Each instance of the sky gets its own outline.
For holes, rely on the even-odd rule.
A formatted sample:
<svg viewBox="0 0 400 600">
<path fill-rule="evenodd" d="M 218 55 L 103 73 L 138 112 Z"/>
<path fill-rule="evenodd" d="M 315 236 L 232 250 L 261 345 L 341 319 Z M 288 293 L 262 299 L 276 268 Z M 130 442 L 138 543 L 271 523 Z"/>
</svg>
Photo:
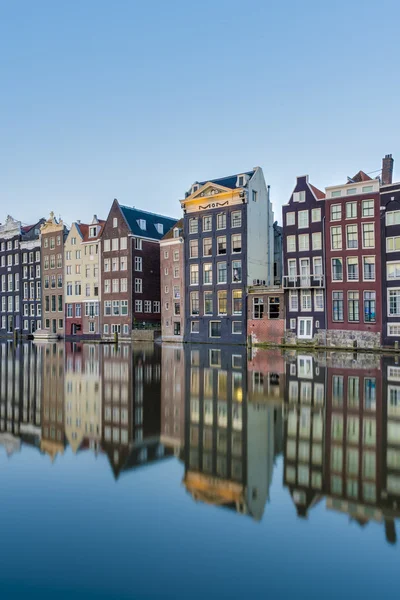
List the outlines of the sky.
<svg viewBox="0 0 400 600">
<path fill-rule="evenodd" d="M 90 221 L 94 214 L 106 219 L 114 197 L 124 204 L 180 218 L 180 201 L 193 182 L 216 178 L 262 166 L 271 194 L 276 219 L 281 223 L 281 206 L 288 201 L 298 175 L 309 174 L 311 182 L 319 188 L 340 183 L 360 169 L 370 173 L 379 170 L 383 155 L 392 152 L 400 180 L 400 124 L 399 33 L 400 3 L 396 0 L 336 0 L 330 3 L 319 0 L 252 0 L 248 2 L 233 0 L 68 0 L 0 0 L 0 222 L 9 214 L 27 224 L 52 211 L 69 225 L 75 220 Z"/>
</svg>

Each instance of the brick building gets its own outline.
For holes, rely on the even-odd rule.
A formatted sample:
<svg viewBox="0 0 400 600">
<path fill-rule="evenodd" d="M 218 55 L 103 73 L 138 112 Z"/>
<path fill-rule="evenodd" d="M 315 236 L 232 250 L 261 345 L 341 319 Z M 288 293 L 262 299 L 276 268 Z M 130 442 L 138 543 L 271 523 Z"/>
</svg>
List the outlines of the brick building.
<svg viewBox="0 0 400 600">
<path fill-rule="evenodd" d="M 284 292 L 282 288 L 276 287 L 253 286 L 249 288 L 247 299 L 247 331 L 249 339 L 249 343 L 256 344 L 264 343 L 275 344 L 281 344 L 284 339 L 285 329 L 284 298 Z"/>
<path fill-rule="evenodd" d="M 183 239 L 183 218 L 175 224 L 175 225 L 162 239 L 160 243 L 161 287 L 161 329 L 163 341 L 182 341 L 184 333 L 185 311 L 185 259 Z"/>
<path fill-rule="evenodd" d="M 102 258 L 101 273 L 101 317 L 103 324 L 103 337 L 112 337 L 116 332 L 123 338 L 130 338 L 132 329 L 136 323 L 146 323 L 159 324 L 161 319 L 160 296 L 160 239 L 175 225 L 176 220 L 134 208 L 120 205 L 117 200 L 114 200 L 104 227 L 101 239 Z"/>
<path fill-rule="evenodd" d="M 347 183 L 326 188 L 326 214 L 325 237 L 326 241 L 327 345 L 351 346 L 356 343 L 358 347 L 379 347 L 381 342 L 382 320 L 382 296 L 381 263 L 380 180 L 371 178 L 361 170 L 353 177 L 348 179 Z"/>
</svg>

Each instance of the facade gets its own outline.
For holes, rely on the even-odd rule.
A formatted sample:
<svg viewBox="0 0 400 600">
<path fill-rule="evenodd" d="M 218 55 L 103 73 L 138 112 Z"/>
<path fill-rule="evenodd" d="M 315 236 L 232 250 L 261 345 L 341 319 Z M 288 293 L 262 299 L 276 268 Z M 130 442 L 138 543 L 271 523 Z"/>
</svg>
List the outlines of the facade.
<svg viewBox="0 0 400 600">
<path fill-rule="evenodd" d="M 175 224 L 175 225 L 163 238 L 160 243 L 161 287 L 161 325 L 162 341 L 168 341 L 178 342 L 183 340 L 185 316 L 185 260 L 183 238 L 183 218 Z"/>
<path fill-rule="evenodd" d="M 92 337 L 100 335 L 100 294 L 101 290 L 100 279 L 101 251 L 100 244 L 100 238 L 105 221 L 99 220 L 95 214 L 92 221 L 89 225 L 78 222 L 73 223 L 70 231 L 65 241 L 64 256 L 65 269 L 64 280 L 66 335 L 87 335 Z"/>
<path fill-rule="evenodd" d="M 160 324 L 161 317 L 160 278 L 160 240 L 175 224 L 177 220 L 133 208 L 119 205 L 118 201 L 114 200 L 101 237 L 102 258 L 101 273 L 101 317 L 103 325 L 102 336 L 111 338 L 116 334 L 129 340 L 133 329 L 137 324 Z"/>
<path fill-rule="evenodd" d="M 40 226 L 44 219 L 33 225 L 24 226 L 18 221 L 8 216 L 4 225 L 0 225 L 0 292 L 1 314 L 0 331 L 1 335 L 13 334 L 15 329 L 20 334 L 29 335 L 41 326 L 41 295 L 40 272 L 40 244 L 39 240 Z"/>
<path fill-rule="evenodd" d="M 52 211 L 48 220 L 43 223 L 40 230 L 41 234 L 41 266 L 42 288 L 42 331 L 45 335 L 62 337 L 65 335 L 64 320 L 64 292 L 63 288 L 64 268 L 64 242 L 67 232 L 63 222 L 57 220 Z"/>
<path fill-rule="evenodd" d="M 325 194 L 309 183 L 308 176 L 297 177 L 296 185 L 287 205 L 283 206 L 283 254 L 284 258 L 283 275 L 283 286 L 285 290 L 286 338 L 287 343 L 294 343 L 298 340 L 307 341 L 320 341 L 324 342 L 326 322 L 325 317 L 325 285 L 324 248 L 325 244 L 324 233 L 325 203 Z"/>
<path fill-rule="evenodd" d="M 325 236 L 326 242 L 327 346 L 355 346 L 368 348 L 380 348 L 382 325 L 382 295 L 381 262 L 380 183 L 380 179 L 372 179 L 361 170 L 345 184 L 326 188 L 326 217 Z"/>
<path fill-rule="evenodd" d="M 185 311 L 184 340 L 190 342 L 208 342 L 245 343 L 247 335 L 245 301 L 247 285 L 270 284 L 273 278 L 273 258 L 274 254 L 273 217 L 269 194 L 261 168 L 257 167 L 252 171 L 215 180 L 194 183 L 181 203 L 184 213 L 183 228 L 185 263 Z"/>
<path fill-rule="evenodd" d="M 283 227 L 279 226 L 277 222 L 274 222 L 273 226 L 274 240 L 274 256 L 273 279 L 273 284 L 280 286 L 282 285 L 283 265 Z"/>
<path fill-rule="evenodd" d="M 283 288 L 277 286 L 275 287 L 253 286 L 249 288 L 247 299 L 247 327 L 249 343 L 256 344 L 266 343 L 279 345 L 284 341 L 285 329 L 284 302 L 284 293 Z"/>
</svg>

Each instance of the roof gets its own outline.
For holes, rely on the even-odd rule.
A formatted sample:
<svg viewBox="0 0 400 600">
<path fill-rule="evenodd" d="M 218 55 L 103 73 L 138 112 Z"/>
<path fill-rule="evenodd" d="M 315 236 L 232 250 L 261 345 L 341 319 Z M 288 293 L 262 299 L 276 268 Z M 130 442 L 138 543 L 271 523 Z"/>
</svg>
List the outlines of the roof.
<svg viewBox="0 0 400 600">
<path fill-rule="evenodd" d="M 254 174 L 255 170 L 247 172 L 243 172 L 233 175 L 228 176 L 221 178 L 203 181 L 204 182 L 198 182 L 200 186 L 202 186 L 209 182 L 221 185 L 228 188 L 235 189 L 236 187 L 237 177 L 240 175 L 247 175 L 251 178 Z"/>
<path fill-rule="evenodd" d="M 124 216 L 133 235 L 140 237 L 145 237 L 157 240 L 161 240 L 165 234 L 167 232 L 174 226 L 177 221 L 177 219 L 172 218 L 141 210 L 131 207 L 120 205 L 121 212 Z M 138 221 L 143 219 L 146 223 L 146 229 L 140 228 Z M 164 227 L 161 232 L 155 228 L 158 223 Z"/>
<path fill-rule="evenodd" d="M 177 228 L 182 230 L 183 228 L 183 218 L 182 218 L 174 224 L 174 225 L 166 234 L 162 239 L 162 240 L 166 240 L 171 239 L 174 237 L 174 229 L 176 229 Z"/>
<path fill-rule="evenodd" d="M 76 227 L 80 232 L 82 236 L 82 242 L 92 242 L 98 240 L 102 233 L 105 224 L 105 220 L 98 219 L 97 223 L 88 224 L 84 224 L 76 222 Z M 97 235 L 89 238 L 89 228 L 97 225 L 101 227 Z"/>
<path fill-rule="evenodd" d="M 346 183 L 357 183 L 365 181 L 369 181 L 373 179 L 366 174 L 366 173 L 361 170 L 353 177 Z"/>
<path fill-rule="evenodd" d="M 315 195 L 317 199 L 323 199 L 325 198 L 325 194 L 320 190 L 311 184 L 309 184 L 309 186 Z"/>
</svg>

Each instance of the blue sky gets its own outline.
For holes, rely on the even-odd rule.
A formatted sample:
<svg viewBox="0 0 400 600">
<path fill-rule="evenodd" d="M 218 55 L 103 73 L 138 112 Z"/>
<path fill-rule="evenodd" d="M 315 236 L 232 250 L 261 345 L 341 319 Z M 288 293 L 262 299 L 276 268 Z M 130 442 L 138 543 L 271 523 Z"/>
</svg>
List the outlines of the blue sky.
<svg viewBox="0 0 400 600">
<path fill-rule="evenodd" d="M 288 200 L 297 175 L 309 173 L 311 182 L 321 188 L 341 181 L 361 169 L 370 172 L 380 168 L 383 155 L 391 152 L 400 162 L 399 87 L 398 77 L 400 4 L 395 0 L 353 1 L 289 0 L 285 2 L 221 0 L 148 0 L 74 0 L 59 2 L 52 0 L 0 0 L 0 221 L 9 213 L 27 223 L 53 210 L 68 223 L 78 219 L 88 221 L 94 213 L 105 218 L 115 196 L 121 203 L 180 217 L 179 199 L 195 180 L 209 179 L 262 166 L 272 197 L 276 217 L 281 220 L 281 205 Z"/>
</svg>

